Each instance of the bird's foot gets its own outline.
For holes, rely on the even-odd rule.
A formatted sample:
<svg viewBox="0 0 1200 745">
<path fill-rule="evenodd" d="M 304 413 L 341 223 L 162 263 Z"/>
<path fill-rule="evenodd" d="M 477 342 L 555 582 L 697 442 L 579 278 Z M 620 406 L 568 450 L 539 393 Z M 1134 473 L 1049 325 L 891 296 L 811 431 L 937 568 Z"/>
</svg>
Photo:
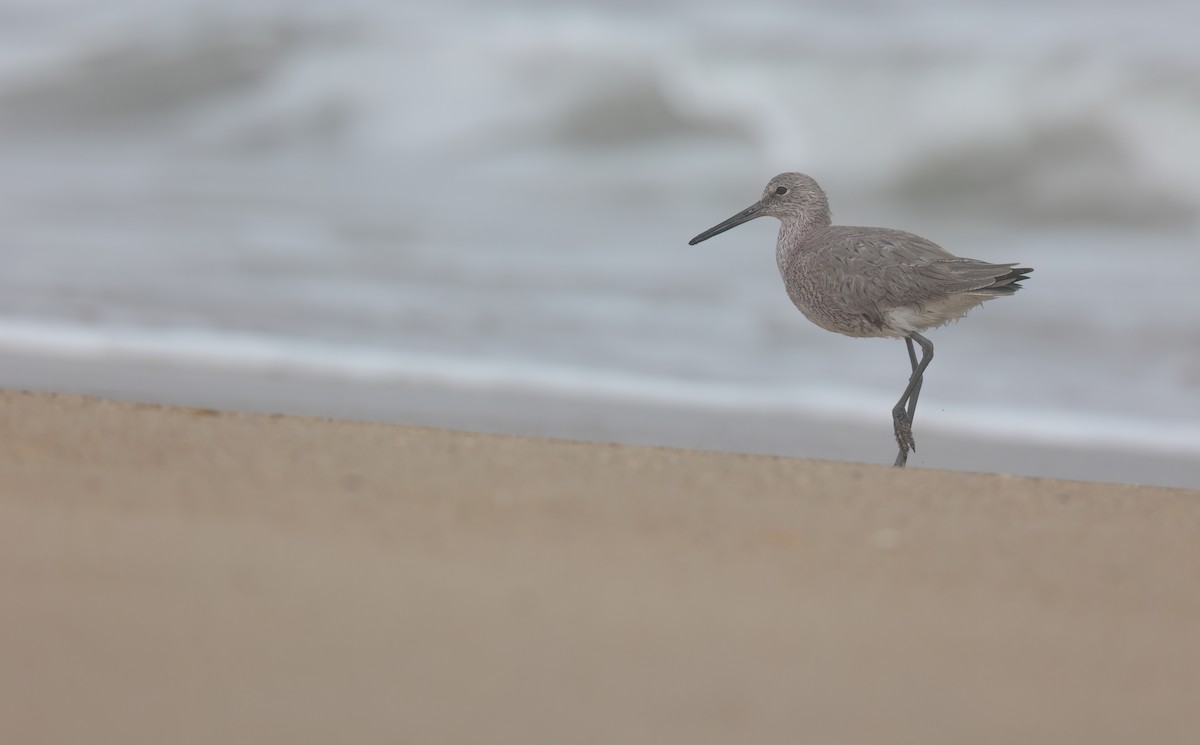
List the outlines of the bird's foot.
<svg viewBox="0 0 1200 745">
<path fill-rule="evenodd" d="M 893 409 L 895 439 L 899 447 L 899 453 L 894 465 L 898 467 L 904 467 L 906 463 L 908 452 L 916 450 L 915 443 L 912 432 L 912 419 L 903 408 Z"/>
</svg>

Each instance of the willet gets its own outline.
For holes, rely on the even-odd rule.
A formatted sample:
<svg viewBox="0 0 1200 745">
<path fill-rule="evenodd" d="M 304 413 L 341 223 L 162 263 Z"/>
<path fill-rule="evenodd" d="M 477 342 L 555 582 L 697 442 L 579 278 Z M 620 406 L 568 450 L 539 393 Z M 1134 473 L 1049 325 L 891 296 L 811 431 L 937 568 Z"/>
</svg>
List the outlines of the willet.
<svg viewBox="0 0 1200 745">
<path fill-rule="evenodd" d="M 777 263 L 790 299 L 806 318 L 821 328 L 853 337 L 904 338 L 913 372 L 892 413 L 899 452 L 894 465 L 903 468 L 910 451 L 915 451 L 912 425 L 925 371 L 933 357 L 933 344 L 919 332 L 959 319 L 984 301 L 1015 293 L 1032 270 L 1014 263 L 996 264 L 954 256 L 927 239 L 900 230 L 832 225 L 827 196 L 814 179 L 802 173 L 783 173 L 770 180 L 759 202 L 689 240 L 691 246 L 762 215 L 775 217 L 782 221 L 776 248 Z M 921 360 L 916 359 L 914 341 L 922 348 Z"/>
</svg>

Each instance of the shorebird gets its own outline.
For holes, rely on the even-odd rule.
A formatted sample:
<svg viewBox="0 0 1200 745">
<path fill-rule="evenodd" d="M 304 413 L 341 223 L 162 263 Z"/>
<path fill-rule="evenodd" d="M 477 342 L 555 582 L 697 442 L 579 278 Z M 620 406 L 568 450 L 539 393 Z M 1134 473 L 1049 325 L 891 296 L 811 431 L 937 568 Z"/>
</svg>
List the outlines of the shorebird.
<svg viewBox="0 0 1200 745">
<path fill-rule="evenodd" d="M 892 412 L 895 437 L 899 450 L 894 466 L 905 467 L 909 452 L 916 452 L 912 423 L 925 372 L 933 356 L 933 344 L 919 333 L 958 319 L 985 301 L 1015 293 L 1033 269 L 1012 263 L 997 264 L 954 256 L 926 238 L 895 229 L 832 225 L 827 196 L 814 179 L 804 173 L 780 173 L 769 182 L 758 202 L 691 239 L 692 246 L 757 217 L 772 216 L 782 221 L 776 248 L 777 264 L 790 299 L 806 318 L 821 328 L 853 337 L 876 337 L 905 339 L 912 373 Z M 921 360 L 916 357 L 914 342 L 922 348 Z"/>
</svg>

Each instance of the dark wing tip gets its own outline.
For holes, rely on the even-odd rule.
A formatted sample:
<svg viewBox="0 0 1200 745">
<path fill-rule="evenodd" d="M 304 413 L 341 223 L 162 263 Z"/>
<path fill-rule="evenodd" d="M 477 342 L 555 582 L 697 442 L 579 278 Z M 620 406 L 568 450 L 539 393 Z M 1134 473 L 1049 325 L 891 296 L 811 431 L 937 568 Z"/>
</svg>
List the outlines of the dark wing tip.
<svg viewBox="0 0 1200 745">
<path fill-rule="evenodd" d="M 1022 288 L 1021 282 L 1028 279 L 1028 275 L 1034 270 L 1028 267 L 1015 267 L 1008 270 L 1004 273 L 995 277 L 993 284 L 986 289 L 994 292 L 998 294 L 1011 294 Z"/>
<path fill-rule="evenodd" d="M 1008 285 L 1017 283 L 1028 279 L 1028 275 L 1033 272 L 1033 268 L 1023 267 L 1016 267 L 997 277 L 995 281 L 996 285 Z"/>
</svg>

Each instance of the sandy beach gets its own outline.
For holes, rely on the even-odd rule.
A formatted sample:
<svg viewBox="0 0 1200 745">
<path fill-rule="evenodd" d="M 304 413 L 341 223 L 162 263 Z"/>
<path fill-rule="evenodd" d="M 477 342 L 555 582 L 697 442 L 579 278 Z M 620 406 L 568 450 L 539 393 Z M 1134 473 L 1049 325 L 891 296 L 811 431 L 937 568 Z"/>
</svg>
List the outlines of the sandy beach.
<svg viewBox="0 0 1200 745">
<path fill-rule="evenodd" d="M 0 574 L 4 607 L 0 617 L 0 716 L 9 742 L 314 742 L 604 743 L 855 742 L 950 743 L 1193 741 L 1200 729 L 1194 694 L 1200 684 L 1200 520 L 1200 492 L 516 437 L 399 426 L 134 404 L 72 396 L 9 392 L 0 395 Z"/>
</svg>

